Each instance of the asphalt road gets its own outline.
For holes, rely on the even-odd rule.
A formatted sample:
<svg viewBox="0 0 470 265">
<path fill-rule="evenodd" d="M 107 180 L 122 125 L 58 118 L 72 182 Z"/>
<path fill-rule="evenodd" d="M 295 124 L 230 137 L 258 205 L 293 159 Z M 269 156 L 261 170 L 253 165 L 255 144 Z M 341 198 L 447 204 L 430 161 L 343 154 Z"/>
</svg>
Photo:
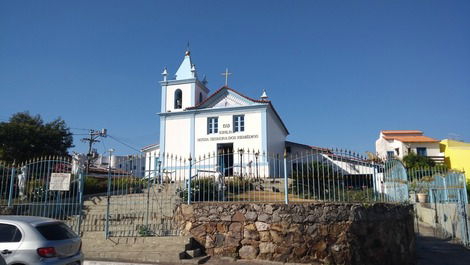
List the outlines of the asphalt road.
<svg viewBox="0 0 470 265">
<path fill-rule="evenodd" d="M 417 252 L 417 265 L 470 265 L 470 250 L 454 242 L 444 240 L 434 237 L 433 229 L 427 226 L 420 225 L 419 229 L 420 234 L 417 238 L 416 246 Z"/>
</svg>

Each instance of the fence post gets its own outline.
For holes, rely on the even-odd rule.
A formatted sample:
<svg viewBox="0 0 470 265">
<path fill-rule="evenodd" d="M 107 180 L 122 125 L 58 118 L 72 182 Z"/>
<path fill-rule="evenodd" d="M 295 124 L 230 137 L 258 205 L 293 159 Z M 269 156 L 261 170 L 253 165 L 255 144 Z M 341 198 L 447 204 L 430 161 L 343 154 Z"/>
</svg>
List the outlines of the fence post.
<svg viewBox="0 0 470 265">
<path fill-rule="evenodd" d="M 285 149 L 284 152 L 284 184 L 285 196 L 284 201 L 285 199 L 285 204 L 288 204 L 288 185 L 287 168 L 287 153 Z"/>
<path fill-rule="evenodd" d="M 14 184 L 14 180 L 16 172 L 15 162 L 14 164 L 13 162 L 13 166 L 11 171 L 10 182 L 9 192 L 8 203 L 8 207 L 10 207 L 12 206 L 12 202 L 14 189 L 13 190 Z"/>
<path fill-rule="evenodd" d="M 82 218 L 83 200 L 84 185 L 84 181 L 83 170 L 81 169 L 79 169 L 79 174 L 78 172 L 79 181 L 78 179 L 79 185 L 79 210 L 78 229 L 78 235 L 80 235 L 81 231 Z"/>
<path fill-rule="evenodd" d="M 191 204 L 191 182 L 192 162 L 191 153 L 188 160 L 189 162 L 189 175 L 187 183 L 187 203 L 188 205 Z"/>
<path fill-rule="evenodd" d="M 107 199 L 106 217 L 105 226 L 105 239 L 108 239 L 109 237 L 109 222 L 110 208 L 110 204 L 111 184 L 111 162 L 113 149 L 110 149 L 109 152 L 108 171 Z"/>
</svg>

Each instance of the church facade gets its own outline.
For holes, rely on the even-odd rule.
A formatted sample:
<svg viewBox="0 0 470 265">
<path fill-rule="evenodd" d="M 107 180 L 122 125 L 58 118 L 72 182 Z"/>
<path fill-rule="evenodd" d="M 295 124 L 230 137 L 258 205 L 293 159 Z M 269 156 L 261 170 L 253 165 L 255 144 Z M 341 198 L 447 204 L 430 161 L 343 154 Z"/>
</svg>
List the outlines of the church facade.
<svg viewBox="0 0 470 265">
<path fill-rule="evenodd" d="M 206 80 L 199 80 L 195 66 L 192 62 L 190 53 L 187 51 L 174 79 L 169 80 L 166 68 L 162 74 L 161 89 L 160 134 L 159 149 L 160 154 L 170 154 L 181 157 L 190 157 L 194 158 L 208 154 L 229 154 L 238 152 L 242 150 L 251 150 L 257 152 L 269 154 L 283 154 L 285 146 L 285 141 L 289 132 L 272 104 L 263 93 L 262 98 L 256 99 L 244 95 L 234 89 L 224 86 L 210 95 Z M 236 158 L 228 159 L 236 162 Z"/>
</svg>

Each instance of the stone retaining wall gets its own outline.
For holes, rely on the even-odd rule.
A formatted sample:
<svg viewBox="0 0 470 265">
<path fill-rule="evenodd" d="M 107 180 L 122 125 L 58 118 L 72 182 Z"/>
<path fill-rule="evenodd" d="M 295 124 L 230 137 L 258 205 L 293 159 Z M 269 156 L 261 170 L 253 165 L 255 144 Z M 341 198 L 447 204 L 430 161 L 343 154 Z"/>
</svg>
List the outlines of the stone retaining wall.
<svg viewBox="0 0 470 265">
<path fill-rule="evenodd" d="M 12 215 L 14 213 L 14 209 L 11 207 L 4 206 L 0 206 L 0 215 Z"/>
<path fill-rule="evenodd" d="M 183 234 L 192 236 L 206 248 L 207 254 L 217 256 L 229 256 L 246 259 L 261 259 L 285 262 L 297 262 L 319 264 L 356 264 L 360 265 L 375 264 L 414 264 L 415 242 L 412 206 L 389 204 L 312 204 L 265 204 L 221 203 L 205 204 L 180 205 L 175 216 Z"/>
</svg>

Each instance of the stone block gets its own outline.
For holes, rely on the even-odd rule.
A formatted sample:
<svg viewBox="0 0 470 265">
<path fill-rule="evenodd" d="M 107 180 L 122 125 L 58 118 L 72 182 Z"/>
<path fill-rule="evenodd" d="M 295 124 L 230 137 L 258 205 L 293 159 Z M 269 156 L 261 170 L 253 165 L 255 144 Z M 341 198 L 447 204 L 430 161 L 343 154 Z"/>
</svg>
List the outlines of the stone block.
<svg viewBox="0 0 470 265">
<path fill-rule="evenodd" d="M 270 226 L 269 224 L 262 222 L 256 221 L 258 222 L 255 222 L 256 229 L 259 231 L 265 231 L 269 230 Z"/>
<path fill-rule="evenodd" d="M 258 253 L 258 249 L 252 246 L 245 246 L 241 247 L 238 253 L 240 258 L 243 259 L 250 259 L 248 260 L 254 259 L 257 257 Z"/>
<path fill-rule="evenodd" d="M 252 211 L 248 211 L 245 215 L 246 220 L 251 221 L 256 221 L 258 215 L 257 213 Z"/>
<path fill-rule="evenodd" d="M 263 242 L 259 244 L 259 248 L 260 254 L 269 253 L 274 253 L 275 249 L 276 249 L 276 245 L 274 243 L 270 242 Z"/>
<path fill-rule="evenodd" d="M 240 212 L 236 212 L 232 217 L 231 221 L 234 222 L 244 222 L 245 220 L 245 215 Z"/>
</svg>

